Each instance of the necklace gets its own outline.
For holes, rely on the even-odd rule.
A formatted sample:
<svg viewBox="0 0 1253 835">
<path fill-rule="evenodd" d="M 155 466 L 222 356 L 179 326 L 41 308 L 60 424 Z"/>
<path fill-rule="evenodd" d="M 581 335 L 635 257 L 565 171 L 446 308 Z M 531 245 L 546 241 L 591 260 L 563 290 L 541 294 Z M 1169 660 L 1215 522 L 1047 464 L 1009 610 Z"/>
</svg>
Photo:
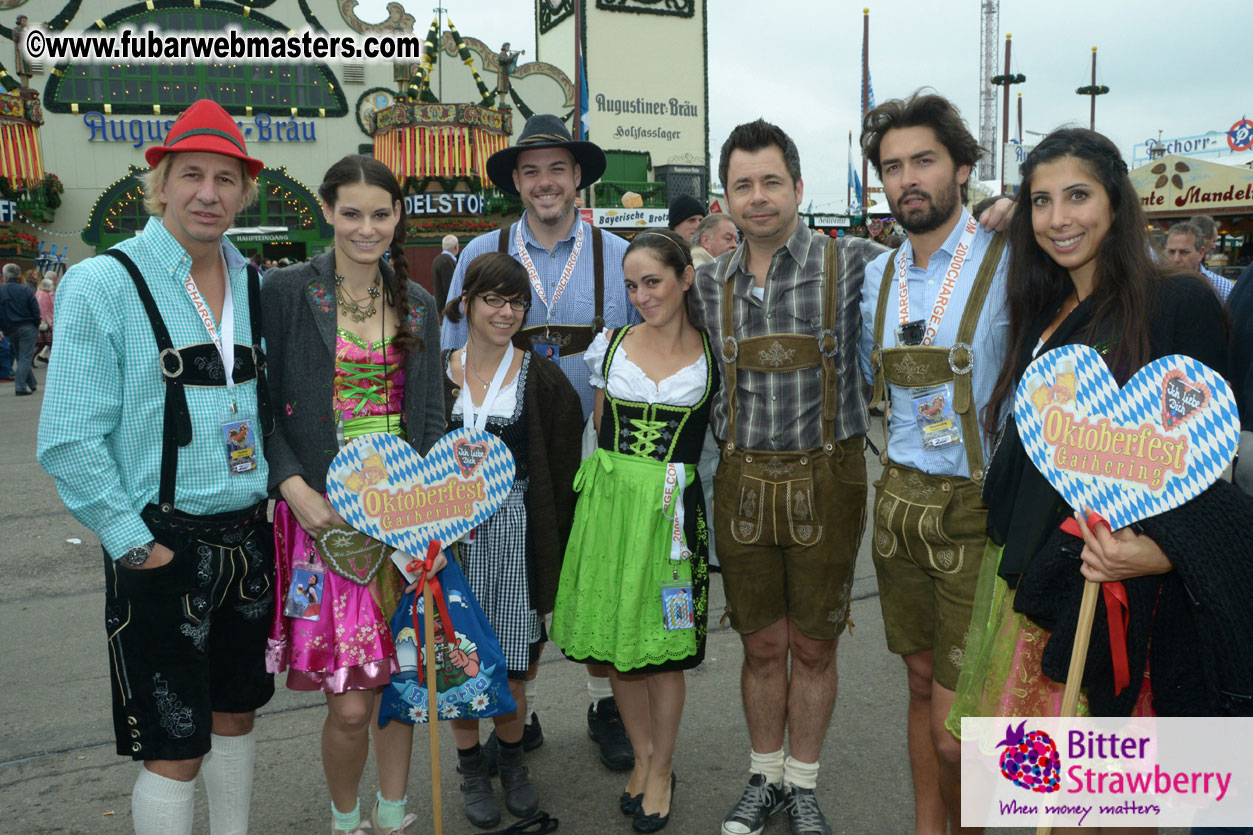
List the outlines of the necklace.
<svg viewBox="0 0 1253 835">
<path fill-rule="evenodd" d="M 377 272 L 368 291 L 369 300 L 367 305 L 363 305 L 359 300 L 353 299 L 344 292 L 342 286 L 345 279 L 343 275 L 335 273 L 334 278 L 336 290 L 337 301 L 346 316 L 351 320 L 358 323 L 366 321 L 375 315 L 377 311 L 375 301 L 380 295 L 381 274 Z"/>
</svg>

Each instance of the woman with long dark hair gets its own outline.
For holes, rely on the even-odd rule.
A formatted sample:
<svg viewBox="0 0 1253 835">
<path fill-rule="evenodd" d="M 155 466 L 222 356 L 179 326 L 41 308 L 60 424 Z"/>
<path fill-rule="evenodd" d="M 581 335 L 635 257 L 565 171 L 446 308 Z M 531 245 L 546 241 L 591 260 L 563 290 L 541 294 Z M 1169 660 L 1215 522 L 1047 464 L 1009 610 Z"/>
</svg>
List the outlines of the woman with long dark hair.
<svg viewBox="0 0 1253 835">
<path fill-rule="evenodd" d="M 596 392 L 593 418 L 598 434 L 598 450 L 582 464 L 576 484 L 580 493 L 553 618 L 553 641 L 574 661 L 611 665 L 610 683 L 635 754 L 634 769 L 618 802 L 637 832 L 656 832 L 668 824 L 675 787 L 673 760 L 686 692 L 685 671 L 700 665 L 705 653 L 708 585 L 706 509 L 697 467 L 718 379 L 707 336 L 690 323 L 689 300 L 695 276 L 688 244 L 672 230 L 653 229 L 637 234 L 623 257 L 623 269 L 628 297 L 644 322 L 595 337 L 585 356 Z"/>
<path fill-rule="evenodd" d="M 1061 129 L 1049 135 L 1027 156 L 1017 210 L 1011 222 L 1008 293 L 1011 315 L 1009 349 L 984 419 L 990 430 L 1001 429 L 982 492 L 989 509 L 989 534 L 956 701 L 947 726 L 959 736 L 961 716 L 1058 716 L 1083 582 L 1124 581 L 1132 622 L 1126 637 L 1130 682 L 1116 687 L 1106 615 L 1098 610 L 1079 709 L 1081 715 L 1221 713 L 1232 709 L 1211 684 L 1225 680 L 1232 693 L 1244 690 L 1250 675 L 1215 661 L 1224 650 L 1207 655 L 1204 622 L 1190 613 L 1189 592 L 1215 593 L 1214 606 L 1225 606 L 1223 586 L 1248 584 L 1248 569 L 1212 559 L 1213 542 L 1200 561 L 1194 547 L 1180 547 L 1181 534 L 1202 518 L 1231 513 L 1239 502 L 1222 482 L 1181 507 L 1115 532 L 1102 527 L 1079 538 L 1059 531 L 1060 523 L 1083 508 L 1070 508 L 1028 458 L 1013 417 L 1015 388 L 1032 359 L 1060 345 L 1083 344 L 1097 349 L 1120 386 L 1149 361 L 1170 354 L 1187 354 L 1223 374 L 1226 362 L 1224 314 L 1216 294 L 1197 276 L 1165 274 L 1151 258 L 1145 219 L 1119 150 L 1106 137 L 1085 129 Z M 1220 521 L 1214 529 L 1219 539 L 1225 535 Z M 1192 640 L 1195 652 L 1182 649 Z"/>
<path fill-rule="evenodd" d="M 432 296 L 406 278 L 404 202 L 396 178 L 386 166 L 372 158 L 354 155 L 343 158 L 329 169 L 319 190 L 325 218 L 334 229 L 334 248 L 309 262 L 268 273 L 263 283 L 264 327 L 277 429 L 265 442 L 272 491 L 280 498 L 275 511 L 278 598 L 266 662 L 272 672 L 286 671 L 289 689 L 325 692 L 328 708 L 320 747 L 331 800 L 333 833 L 355 833 L 362 825 L 357 791 L 369 748 L 368 726 L 375 726 L 375 754 L 380 786 L 372 817 L 376 832 L 400 833 L 416 816 L 404 814 L 413 725 L 395 721 L 377 728 L 379 693 L 399 668 L 389 625 L 405 584 L 383 545 L 350 530 L 326 499 L 326 473 L 342 445 L 360 435 L 385 431 L 402 437 L 424 454 L 444 432 L 444 419 L 438 360 L 438 320 Z M 294 610 L 284 615 L 284 601 L 294 577 L 305 578 L 317 576 L 321 594 L 316 620 Z M 380 563 L 371 578 L 350 570 Z"/>
</svg>

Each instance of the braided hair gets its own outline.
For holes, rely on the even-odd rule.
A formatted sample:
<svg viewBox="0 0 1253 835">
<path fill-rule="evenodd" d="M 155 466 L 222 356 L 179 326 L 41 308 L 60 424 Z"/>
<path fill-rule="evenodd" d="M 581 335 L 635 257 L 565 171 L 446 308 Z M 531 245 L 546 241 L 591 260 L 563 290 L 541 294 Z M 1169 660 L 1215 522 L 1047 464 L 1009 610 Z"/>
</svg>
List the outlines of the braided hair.
<svg viewBox="0 0 1253 835">
<path fill-rule="evenodd" d="M 340 186 L 358 184 L 380 187 L 390 195 L 394 203 L 399 204 L 398 219 L 389 249 L 391 272 L 391 280 L 385 280 L 383 288 L 385 304 L 395 309 L 398 321 L 396 338 L 393 343 L 397 350 L 407 353 L 414 345 L 420 350 L 426 349 L 424 341 L 413 329 L 410 319 L 408 267 L 404 246 L 407 225 L 403 196 L 398 182 L 391 170 L 375 158 L 363 155 L 354 154 L 346 156 L 331 166 L 318 189 L 318 195 L 327 206 L 333 208 L 337 202 Z"/>
</svg>

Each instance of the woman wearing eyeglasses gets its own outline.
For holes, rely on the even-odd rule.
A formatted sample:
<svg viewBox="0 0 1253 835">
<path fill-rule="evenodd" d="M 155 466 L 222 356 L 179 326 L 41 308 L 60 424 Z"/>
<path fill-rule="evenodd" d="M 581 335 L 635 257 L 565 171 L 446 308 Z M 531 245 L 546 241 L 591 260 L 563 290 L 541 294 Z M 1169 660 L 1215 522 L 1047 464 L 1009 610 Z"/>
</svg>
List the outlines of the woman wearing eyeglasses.
<svg viewBox="0 0 1253 835">
<path fill-rule="evenodd" d="M 467 319 L 468 337 L 464 347 L 445 352 L 445 390 L 450 429 L 473 426 L 499 436 L 513 454 L 517 472 L 510 492 L 495 514 L 458 545 L 458 558 L 468 581 L 501 644 L 517 712 L 493 718 L 499 745 L 499 772 L 508 811 L 521 818 L 535 813 L 539 802 L 522 761 L 522 734 L 526 716 L 525 680 L 546 638 L 541 619 L 551 612 L 575 503 L 573 480 L 579 465 L 582 412 L 577 394 L 557 364 L 532 352 L 515 350 L 510 340 L 522 325 L 531 301 L 526 269 L 507 254 L 491 253 L 479 256 L 467 268 L 462 297 L 450 301 L 444 315 L 451 322 Z M 500 819 L 479 737 L 478 720 L 453 720 L 466 817 L 478 827 L 493 827 Z"/>
</svg>

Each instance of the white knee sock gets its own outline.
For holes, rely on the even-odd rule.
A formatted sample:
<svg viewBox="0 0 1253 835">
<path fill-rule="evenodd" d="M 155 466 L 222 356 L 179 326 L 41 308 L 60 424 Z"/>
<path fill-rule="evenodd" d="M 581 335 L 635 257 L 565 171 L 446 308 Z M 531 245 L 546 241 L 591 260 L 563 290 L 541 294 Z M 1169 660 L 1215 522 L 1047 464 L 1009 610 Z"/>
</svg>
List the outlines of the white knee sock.
<svg viewBox="0 0 1253 835">
<path fill-rule="evenodd" d="M 785 785 L 803 789 L 815 789 L 817 776 L 820 766 L 818 762 L 810 763 L 805 763 L 788 756 L 784 764 L 783 780 Z"/>
<path fill-rule="evenodd" d="M 212 749 L 205 759 L 200 772 L 205 781 L 209 810 L 211 835 L 246 835 L 248 829 L 256 739 L 253 732 L 240 736 L 211 736 Z"/>
<path fill-rule="evenodd" d="M 613 696 L 612 689 L 609 678 L 592 676 L 589 672 L 587 680 L 587 688 L 589 697 L 593 705 L 603 699 L 609 698 Z"/>
<path fill-rule="evenodd" d="M 750 773 L 758 773 L 764 775 L 768 784 L 778 784 L 783 780 L 785 765 L 785 756 L 783 748 L 774 752 L 762 754 L 754 750 L 750 752 Z"/>
<path fill-rule="evenodd" d="M 538 678 L 525 681 L 525 692 L 527 703 L 527 716 L 523 718 L 525 722 L 530 722 L 530 714 L 536 712 L 538 702 L 537 693 Z"/>
<path fill-rule="evenodd" d="M 132 795 L 132 815 L 136 835 L 191 835 L 194 811 L 194 781 L 183 782 L 161 776 L 141 767 Z"/>
</svg>

